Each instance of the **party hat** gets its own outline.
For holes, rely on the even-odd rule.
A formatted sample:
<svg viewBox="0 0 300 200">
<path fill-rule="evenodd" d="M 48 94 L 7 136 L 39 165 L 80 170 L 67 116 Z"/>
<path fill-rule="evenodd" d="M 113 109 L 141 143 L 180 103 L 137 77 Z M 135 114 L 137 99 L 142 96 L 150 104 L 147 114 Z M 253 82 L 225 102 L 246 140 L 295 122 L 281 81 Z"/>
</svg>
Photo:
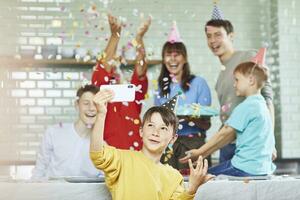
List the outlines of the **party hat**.
<svg viewBox="0 0 300 200">
<path fill-rule="evenodd" d="M 170 99 L 166 102 L 163 104 L 161 106 L 166 108 L 174 112 L 175 109 L 177 105 L 177 101 L 180 94 L 179 92 L 178 94 L 177 94 Z"/>
<path fill-rule="evenodd" d="M 167 41 L 173 44 L 174 43 L 178 42 L 182 42 L 182 40 L 179 33 L 176 22 L 174 20 L 173 25 L 170 32 L 168 36 L 168 40 Z"/>
<path fill-rule="evenodd" d="M 217 4 L 215 1 L 213 8 L 212 15 L 212 19 L 215 20 L 224 20 L 223 14 L 222 12 L 217 5 Z"/>
<path fill-rule="evenodd" d="M 250 60 L 253 62 L 259 65 L 264 66 L 265 66 L 265 60 L 266 52 L 266 48 L 260 48 L 256 56 L 255 56 Z"/>
</svg>

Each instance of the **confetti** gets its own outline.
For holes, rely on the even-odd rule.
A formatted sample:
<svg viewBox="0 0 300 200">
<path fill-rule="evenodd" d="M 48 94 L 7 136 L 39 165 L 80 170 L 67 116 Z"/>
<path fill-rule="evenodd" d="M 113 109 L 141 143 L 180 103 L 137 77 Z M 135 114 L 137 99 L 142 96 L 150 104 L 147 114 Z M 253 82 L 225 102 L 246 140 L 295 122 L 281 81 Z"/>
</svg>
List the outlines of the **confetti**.
<svg viewBox="0 0 300 200">
<path fill-rule="evenodd" d="M 134 121 L 133 121 L 135 125 L 137 125 L 141 122 L 140 121 L 139 119 L 134 119 Z"/>
<path fill-rule="evenodd" d="M 100 64 L 100 67 L 104 69 L 105 69 L 104 65 L 102 64 Z"/>
<path fill-rule="evenodd" d="M 144 97 L 144 99 L 148 99 L 149 98 L 149 94 L 147 92 Z"/>
<path fill-rule="evenodd" d="M 137 39 L 133 39 L 131 42 L 132 46 L 136 47 L 138 44 L 139 43 L 135 40 Z"/>
<path fill-rule="evenodd" d="M 144 62 L 142 59 L 140 62 L 141 67 L 142 65 L 143 67 Z"/>
<path fill-rule="evenodd" d="M 109 79 L 106 75 L 104 78 L 105 83 L 106 82 L 110 81 L 109 80 Z"/>
<path fill-rule="evenodd" d="M 195 125 L 195 123 L 191 121 L 187 124 L 191 127 L 194 127 Z"/>
<path fill-rule="evenodd" d="M 135 90 L 137 91 L 135 92 L 139 92 L 142 93 L 142 85 L 140 83 L 139 85 L 137 85 Z"/>
<path fill-rule="evenodd" d="M 222 113 L 223 112 L 228 112 L 231 106 L 231 103 L 227 103 L 229 104 L 225 104 L 221 106 Z"/>
<path fill-rule="evenodd" d="M 141 104 L 145 105 L 143 104 L 145 104 L 143 100 L 137 101 L 139 100 L 135 100 L 136 104 L 140 105 Z"/>
<path fill-rule="evenodd" d="M 184 125 L 180 124 L 179 123 L 178 130 L 182 130 L 183 128 L 183 126 Z"/>
<path fill-rule="evenodd" d="M 126 121 L 127 120 L 130 120 L 131 118 L 127 116 L 125 116 Z"/>
<path fill-rule="evenodd" d="M 115 105 L 114 108 L 114 112 L 117 112 L 117 109 Z"/>
<path fill-rule="evenodd" d="M 138 10 L 137 9 L 133 9 L 133 14 L 134 16 L 138 16 Z"/>
<path fill-rule="evenodd" d="M 222 121 L 226 121 L 227 120 L 227 116 L 225 115 L 224 115 L 221 117 Z"/>
<path fill-rule="evenodd" d="M 135 141 L 134 144 L 133 142 L 134 147 L 138 147 L 139 145 L 139 143 Z"/>
<path fill-rule="evenodd" d="M 133 131 L 129 131 L 128 134 L 130 136 L 134 135 L 133 134 Z"/>
</svg>

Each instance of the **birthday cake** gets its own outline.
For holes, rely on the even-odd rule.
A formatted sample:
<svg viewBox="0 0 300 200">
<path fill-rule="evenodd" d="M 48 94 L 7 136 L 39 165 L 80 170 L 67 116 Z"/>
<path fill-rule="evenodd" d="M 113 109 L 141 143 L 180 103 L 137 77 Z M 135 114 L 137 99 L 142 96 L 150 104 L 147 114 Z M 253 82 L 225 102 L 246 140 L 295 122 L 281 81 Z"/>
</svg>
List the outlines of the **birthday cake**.
<svg viewBox="0 0 300 200">
<path fill-rule="evenodd" d="M 187 104 L 179 106 L 179 104 L 176 108 L 176 112 L 175 112 L 177 116 L 192 116 L 196 117 L 205 116 L 215 116 L 219 115 L 219 111 L 214 108 L 210 106 L 204 106 L 194 103 L 196 104 Z"/>
</svg>

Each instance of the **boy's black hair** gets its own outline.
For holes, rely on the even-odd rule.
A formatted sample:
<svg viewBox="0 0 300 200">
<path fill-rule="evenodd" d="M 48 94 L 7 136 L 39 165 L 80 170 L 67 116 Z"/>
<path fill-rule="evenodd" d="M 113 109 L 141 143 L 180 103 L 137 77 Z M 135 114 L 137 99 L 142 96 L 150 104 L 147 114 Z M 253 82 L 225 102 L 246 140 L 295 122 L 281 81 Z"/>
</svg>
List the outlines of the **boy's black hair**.
<svg viewBox="0 0 300 200">
<path fill-rule="evenodd" d="M 94 85 L 90 84 L 88 85 L 83 86 L 85 87 L 80 87 L 77 91 L 76 95 L 78 99 L 86 92 L 90 92 L 94 94 L 95 94 L 99 91 L 99 87 L 98 87 Z"/>
<path fill-rule="evenodd" d="M 144 127 L 144 123 L 148 120 L 150 120 L 151 116 L 155 113 L 159 113 L 160 114 L 163 121 L 167 126 L 171 125 L 172 126 L 174 131 L 173 133 L 176 134 L 178 129 L 178 125 L 179 125 L 178 119 L 174 113 L 170 110 L 164 107 L 160 106 L 154 106 L 147 110 L 143 117 L 142 127 L 143 125 Z"/>
<path fill-rule="evenodd" d="M 232 24 L 229 20 L 213 19 L 212 19 L 208 21 L 205 26 L 205 32 L 207 32 L 207 26 L 219 27 L 223 27 L 225 30 L 227 34 L 233 33 L 234 32 L 234 28 Z"/>
</svg>

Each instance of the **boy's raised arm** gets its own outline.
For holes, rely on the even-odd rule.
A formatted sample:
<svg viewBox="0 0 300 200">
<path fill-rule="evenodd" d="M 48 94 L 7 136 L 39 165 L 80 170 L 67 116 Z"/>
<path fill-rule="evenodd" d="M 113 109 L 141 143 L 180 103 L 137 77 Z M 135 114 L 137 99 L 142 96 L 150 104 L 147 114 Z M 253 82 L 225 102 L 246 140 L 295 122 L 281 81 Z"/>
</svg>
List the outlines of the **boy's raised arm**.
<svg viewBox="0 0 300 200">
<path fill-rule="evenodd" d="M 105 120 L 107 111 L 107 101 L 108 103 L 112 99 L 114 95 L 112 91 L 108 90 L 101 90 L 95 95 L 94 100 L 95 105 L 96 103 L 97 111 L 96 121 L 95 123 L 92 131 L 90 143 L 90 151 L 93 152 L 97 151 L 101 151 L 104 143 L 103 137 Z"/>
</svg>

